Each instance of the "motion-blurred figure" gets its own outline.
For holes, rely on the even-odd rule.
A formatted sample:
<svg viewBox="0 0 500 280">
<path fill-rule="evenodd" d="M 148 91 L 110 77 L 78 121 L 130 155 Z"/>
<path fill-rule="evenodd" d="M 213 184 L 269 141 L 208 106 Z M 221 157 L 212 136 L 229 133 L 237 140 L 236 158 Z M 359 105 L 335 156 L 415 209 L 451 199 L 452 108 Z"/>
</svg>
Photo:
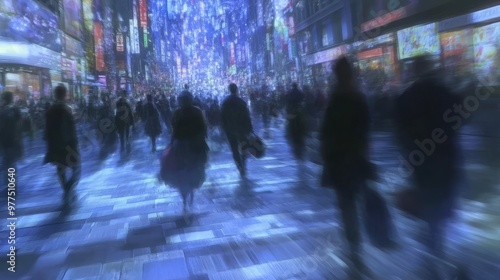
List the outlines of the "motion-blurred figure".
<svg viewBox="0 0 500 280">
<path fill-rule="evenodd" d="M 270 135 L 271 113 L 271 93 L 268 85 L 264 84 L 261 88 L 260 97 L 258 102 L 260 103 L 259 108 L 262 119 L 264 131 L 264 135 L 267 137 L 271 136 Z"/>
<path fill-rule="evenodd" d="M 293 82 L 291 91 L 287 94 L 286 107 L 286 116 L 287 120 L 286 131 L 287 138 L 292 149 L 292 151 L 296 159 L 303 161 L 305 156 L 306 134 L 306 127 L 305 104 L 305 94 L 299 89 L 297 84 Z"/>
<path fill-rule="evenodd" d="M 459 146 L 457 140 L 457 131 L 460 127 L 454 118 L 446 118 L 446 112 L 458 108 L 456 104 L 460 104 L 460 99 L 454 95 L 442 82 L 438 74 L 437 70 L 433 70 L 433 64 L 427 56 L 422 56 L 417 58 L 414 65 L 418 78 L 396 101 L 396 122 L 399 139 L 404 155 L 403 163 L 405 175 L 410 176 L 415 188 L 414 199 L 419 207 L 414 214 L 428 223 L 428 230 L 427 244 L 429 249 L 436 257 L 443 257 L 444 253 L 443 248 L 443 229 L 446 220 L 451 214 L 455 201 L 459 171 Z"/>
<path fill-rule="evenodd" d="M 189 205 L 193 206 L 194 190 L 202 186 L 205 180 L 205 170 L 208 159 L 208 153 L 209 149 L 206 142 L 207 134 L 207 128 L 205 118 L 201 110 L 193 104 L 193 97 L 190 92 L 186 91 L 179 95 L 178 100 L 179 108 L 173 113 L 172 124 L 173 130 L 171 144 L 175 150 L 175 155 L 176 163 L 181 166 L 179 174 L 176 175 L 178 183 L 171 185 L 180 191 L 183 199 L 183 210 L 187 212 L 187 203 L 189 198 Z"/>
<path fill-rule="evenodd" d="M 324 165 L 322 185 L 326 187 L 333 187 L 336 192 L 338 203 L 341 213 L 345 236 L 350 246 L 350 259 L 356 269 L 360 272 L 368 273 L 361 256 L 360 232 L 356 204 L 358 195 L 366 187 L 366 180 L 372 176 L 368 161 L 369 137 L 369 109 L 364 95 L 358 91 L 353 83 L 354 77 L 350 62 L 344 57 L 337 62 L 333 70 L 339 82 L 333 90 L 325 114 L 320 134 L 321 144 L 321 149 Z"/>
<path fill-rule="evenodd" d="M 8 184 L 8 168 L 16 168 L 15 163 L 22 157 L 23 153 L 22 128 L 22 114 L 20 109 L 14 105 L 14 97 L 12 92 L 4 92 L 2 95 L 2 104 L 0 108 L 0 154 L 2 157 L 2 171 L 0 172 L 2 183 L 2 188 L 6 188 Z"/>
<path fill-rule="evenodd" d="M 79 181 L 81 172 L 81 159 L 78 147 L 78 142 L 74 118 L 69 107 L 65 102 L 67 95 L 67 90 L 65 86 L 61 85 L 55 88 L 54 93 L 56 99 L 54 103 L 49 109 L 46 114 L 46 120 L 44 140 L 47 142 L 47 152 L 43 163 L 51 163 L 56 166 L 58 178 L 64 191 L 63 200 L 67 207 L 74 197 L 74 190 Z M 66 172 L 67 168 L 72 168 L 72 173 L 70 179 L 67 179 Z"/>
<path fill-rule="evenodd" d="M 156 152 L 156 143 L 157 137 L 161 134 L 162 130 L 159 113 L 153 101 L 153 97 L 150 93 L 147 96 L 147 102 L 144 106 L 145 130 L 146 135 L 148 135 L 151 141 L 152 147 L 152 152 Z"/>
<path fill-rule="evenodd" d="M 172 118 L 172 113 L 169 100 L 168 100 L 164 94 L 161 94 L 161 95 L 157 103 L 157 105 L 161 118 L 167 129 L 171 132 L 172 130 L 172 126 L 171 122 Z"/>
<path fill-rule="evenodd" d="M 130 127 L 134 125 L 135 122 L 132 108 L 127 99 L 127 91 L 123 90 L 121 93 L 121 96 L 116 103 L 115 124 L 117 131 L 119 135 L 120 143 L 120 149 L 122 153 L 126 148 L 129 153 L 131 148 L 130 141 L 129 136 L 130 138 Z"/>
<path fill-rule="evenodd" d="M 232 83 L 229 86 L 230 95 L 224 100 L 221 109 L 221 121 L 222 127 L 225 133 L 231 149 L 233 158 L 242 178 L 246 177 L 246 155 L 241 153 L 241 146 L 248 136 L 253 130 L 249 110 L 245 101 L 238 96 L 238 88 L 236 84 Z"/>
</svg>

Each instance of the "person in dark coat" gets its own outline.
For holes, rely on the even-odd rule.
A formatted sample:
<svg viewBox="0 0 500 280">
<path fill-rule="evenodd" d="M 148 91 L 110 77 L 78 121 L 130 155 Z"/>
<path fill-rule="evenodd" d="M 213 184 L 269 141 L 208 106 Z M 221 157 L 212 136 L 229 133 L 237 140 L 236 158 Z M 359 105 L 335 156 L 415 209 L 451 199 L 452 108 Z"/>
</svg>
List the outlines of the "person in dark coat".
<svg viewBox="0 0 500 280">
<path fill-rule="evenodd" d="M 50 163 L 56 166 L 58 178 L 64 191 L 63 198 L 66 205 L 74 196 L 74 190 L 80 178 L 81 168 L 81 159 L 78 147 L 78 142 L 76 128 L 73 116 L 69 107 L 65 102 L 67 94 L 66 86 L 60 85 L 54 89 L 55 100 L 54 104 L 49 108 L 46 114 L 46 121 L 44 139 L 47 144 L 47 152 L 43 163 Z M 66 172 L 67 168 L 71 168 L 72 172 L 70 179 L 67 179 Z"/>
<path fill-rule="evenodd" d="M 172 126 L 171 121 L 172 117 L 172 113 L 169 100 L 168 100 L 164 94 L 163 93 L 157 103 L 157 106 L 161 116 L 162 120 L 169 131 L 172 131 Z"/>
<path fill-rule="evenodd" d="M 454 95 L 443 83 L 438 73 L 439 70 L 433 70 L 433 64 L 428 56 L 416 57 L 414 69 L 419 78 L 396 100 L 396 122 L 399 139 L 406 161 L 405 174 L 411 179 L 416 190 L 416 196 L 417 204 L 421 206 L 418 216 L 428 223 L 429 235 L 427 244 L 430 251 L 438 257 L 443 257 L 444 253 L 443 247 L 444 239 L 443 227 L 447 219 L 451 214 L 455 201 L 460 170 L 459 165 L 459 149 L 457 132 L 460 126 L 461 117 L 446 113 L 462 102 L 459 97 Z"/>
<path fill-rule="evenodd" d="M 295 158 L 301 161 L 303 160 L 305 155 L 306 133 L 306 118 L 304 110 L 305 94 L 299 89 L 297 84 L 293 82 L 291 91 L 287 95 L 286 107 L 287 119 L 286 132 L 287 138 L 292 149 L 293 154 Z"/>
<path fill-rule="evenodd" d="M 193 103 L 194 98 L 190 92 L 184 91 L 178 98 L 179 108 L 174 112 L 172 120 L 172 126 L 173 130 L 170 145 L 175 149 L 176 157 L 176 164 L 180 165 L 178 174 L 174 175 L 178 178 L 171 186 L 178 189 L 182 195 L 183 203 L 183 210 L 187 212 L 187 204 L 189 198 L 189 205 L 192 206 L 194 198 L 194 190 L 200 188 L 203 184 L 205 180 L 205 170 L 208 159 L 208 154 L 209 148 L 206 142 L 207 134 L 207 127 L 205 118 L 203 112 L 197 107 Z"/>
<path fill-rule="evenodd" d="M 20 109 L 14 105 L 12 92 L 4 92 L 2 95 L 2 105 L 0 108 L 0 154 L 2 157 L 2 170 L 0 174 L 2 182 L 2 188 L 8 186 L 8 168 L 15 168 L 15 163 L 23 156 L 22 125 L 22 114 Z"/>
<path fill-rule="evenodd" d="M 126 98 L 127 96 L 127 91 L 123 90 L 121 93 L 121 97 L 116 101 L 115 124 L 116 128 L 119 135 L 120 143 L 120 150 L 123 152 L 126 148 L 129 152 L 131 147 L 129 138 L 130 136 L 130 127 L 134 125 L 135 122 L 132 108 L 130 104 Z"/>
<path fill-rule="evenodd" d="M 101 145 L 100 158 L 103 159 L 115 151 L 117 147 L 118 138 L 114 120 L 114 114 L 111 102 L 108 93 L 102 92 L 101 95 L 101 101 L 99 104 L 97 111 L 97 121 L 96 125 L 101 136 Z"/>
<path fill-rule="evenodd" d="M 136 104 L 135 109 L 135 119 L 137 120 L 144 121 L 144 104 L 143 100 L 139 98 L 139 99 Z"/>
<path fill-rule="evenodd" d="M 147 96 L 147 102 L 144 106 L 145 128 L 145 133 L 150 137 L 152 146 L 152 152 L 156 152 L 156 143 L 157 137 L 161 134 L 162 130 L 159 113 L 153 101 L 153 97 L 150 93 Z"/>
<path fill-rule="evenodd" d="M 223 101 L 221 108 L 221 122 L 222 128 L 225 133 L 231 149 L 233 157 L 240 174 L 243 178 L 246 176 L 246 155 L 241 153 L 240 148 L 243 142 L 247 139 L 249 134 L 253 132 L 253 128 L 248 107 L 245 101 L 238 96 L 238 88 L 236 84 L 232 83 L 229 86 L 230 95 Z"/>
<path fill-rule="evenodd" d="M 361 255 L 360 233 L 356 208 L 356 198 L 365 186 L 367 180 L 373 176 L 369 167 L 368 157 L 369 141 L 369 128 L 370 122 L 369 109 L 364 95 L 353 86 L 354 76 L 350 62 L 344 57 L 339 59 L 334 68 L 334 72 L 338 80 L 338 85 L 334 88 L 327 107 L 320 133 L 321 149 L 324 164 L 322 182 L 323 187 L 333 188 L 336 192 L 344 229 L 344 233 L 350 247 L 350 259 L 358 271 L 366 271 Z"/>
</svg>

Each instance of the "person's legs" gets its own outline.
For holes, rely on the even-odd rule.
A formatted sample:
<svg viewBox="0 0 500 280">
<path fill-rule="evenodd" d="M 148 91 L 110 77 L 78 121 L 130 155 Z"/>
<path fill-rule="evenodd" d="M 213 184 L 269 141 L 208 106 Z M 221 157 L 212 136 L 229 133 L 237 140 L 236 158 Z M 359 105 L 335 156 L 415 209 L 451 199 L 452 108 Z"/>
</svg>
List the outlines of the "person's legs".
<svg viewBox="0 0 500 280">
<path fill-rule="evenodd" d="M 187 190 L 183 189 L 181 189 L 180 192 L 182 197 L 183 203 L 183 211 L 186 212 L 187 210 L 187 200 L 189 193 Z"/>
<path fill-rule="evenodd" d="M 338 205 L 341 213 L 341 217 L 344 229 L 344 234 L 349 244 L 350 250 L 350 257 L 355 266 L 362 264 L 362 260 L 360 255 L 361 251 L 360 240 L 360 232 L 358 219 L 357 215 L 356 198 L 355 193 L 351 191 L 337 191 L 337 195 Z"/>
<path fill-rule="evenodd" d="M 72 172 L 71 177 L 67 184 L 67 190 L 70 192 L 74 191 L 74 189 L 79 182 L 81 177 L 81 164 L 78 163 L 71 167 Z"/>
<path fill-rule="evenodd" d="M 190 198 L 190 199 L 189 203 L 192 208 L 194 201 L 194 190 L 191 190 L 189 194 Z"/>
<path fill-rule="evenodd" d="M 66 167 L 62 166 L 57 166 L 57 175 L 62 188 L 63 188 L 64 191 L 66 191 L 67 178 L 66 177 Z"/>
<path fill-rule="evenodd" d="M 126 126 L 124 129 L 124 144 L 126 149 L 129 150 L 130 148 L 130 126 Z"/>
<path fill-rule="evenodd" d="M 348 191 L 337 191 L 337 199 L 342 221 L 344 228 L 344 236 L 349 244 L 350 254 L 350 260 L 354 266 L 353 268 L 353 272 L 367 275 L 371 275 L 371 273 L 364 263 L 361 253 L 361 236 L 359 226 L 358 214 L 356 202 L 356 191 L 346 190 Z"/>
<path fill-rule="evenodd" d="M 156 136 L 150 136 L 150 138 L 152 146 L 152 152 L 155 152 L 156 150 Z"/>
<path fill-rule="evenodd" d="M 240 152 L 239 147 L 239 142 L 237 138 L 235 137 L 228 137 L 228 141 L 231 149 L 234 161 L 240 173 L 244 173 L 245 165 L 243 157 Z"/>
<path fill-rule="evenodd" d="M 123 152 L 125 148 L 125 128 L 121 127 L 119 127 L 118 126 L 117 131 L 119 135 L 120 147 L 120 151 L 122 151 Z"/>
</svg>

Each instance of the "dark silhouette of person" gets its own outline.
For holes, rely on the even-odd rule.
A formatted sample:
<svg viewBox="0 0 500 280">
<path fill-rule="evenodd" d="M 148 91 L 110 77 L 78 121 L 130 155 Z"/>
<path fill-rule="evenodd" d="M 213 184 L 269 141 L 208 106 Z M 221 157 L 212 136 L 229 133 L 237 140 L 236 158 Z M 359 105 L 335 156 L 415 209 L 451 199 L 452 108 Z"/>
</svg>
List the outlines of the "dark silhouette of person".
<svg viewBox="0 0 500 280">
<path fill-rule="evenodd" d="M 286 129 L 286 133 L 288 141 L 292 149 L 293 154 L 295 158 L 301 161 L 303 160 L 305 155 L 306 133 L 306 125 L 305 114 L 304 110 L 305 94 L 299 89 L 297 84 L 293 82 L 291 91 L 287 94 L 286 101 L 286 116 L 287 120 Z"/>
<path fill-rule="evenodd" d="M 151 141 L 152 147 L 152 152 L 156 152 L 156 143 L 157 137 L 161 134 L 162 130 L 159 113 L 153 101 L 153 97 L 150 93 L 147 96 L 147 102 L 144 106 L 145 128 L 145 132 L 149 137 Z"/>
<path fill-rule="evenodd" d="M 416 80 L 396 101 L 396 122 L 399 141 L 405 158 L 412 165 L 407 168 L 407 172 L 417 190 L 415 198 L 421 207 L 417 214 L 421 218 L 428 223 L 429 233 L 427 245 L 430 251 L 438 257 L 444 257 L 443 246 L 444 241 L 443 227 L 447 218 L 451 215 L 456 196 L 459 174 L 459 157 L 458 132 L 459 126 L 457 122 L 450 122 L 445 116 L 445 111 L 455 108 L 456 104 L 461 104 L 459 97 L 454 95 L 444 84 L 439 74 L 439 69 L 434 70 L 434 65 L 429 56 L 424 55 L 416 58 L 414 64 L 415 72 L 418 76 Z"/>
<path fill-rule="evenodd" d="M 120 142 L 120 149 L 122 153 L 126 148 L 129 152 L 131 147 L 130 142 L 130 127 L 134 125 L 135 122 L 132 108 L 127 98 L 127 91 L 123 90 L 120 97 L 117 101 L 115 111 L 115 126 L 119 136 Z"/>
<path fill-rule="evenodd" d="M 105 92 L 101 92 L 101 101 L 99 104 L 97 112 L 98 113 L 97 122 L 96 124 L 99 132 L 102 136 L 101 148 L 100 155 L 101 159 L 105 158 L 110 154 L 114 152 L 117 146 L 118 138 L 114 120 L 114 113 L 112 109 L 111 101 L 109 97 L 109 93 Z"/>
<path fill-rule="evenodd" d="M 228 87 L 230 94 L 223 102 L 221 108 L 221 122 L 222 128 L 225 133 L 232 152 L 233 158 L 241 176 L 246 177 L 246 155 L 242 153 L 240 147 L 252 132 L 253 128 L 248 107 L 245 101 L 238 96 L 238 88 L 236 84 L 232 83 Z"/>
<path fill-rule="evenodd" d="M 178 189 L 182 195 L 183 203 L 183 210 L 187 212 L 187 203 L 189 198 L 189 205 L 192 206 L 194 198 L 194 190 L 200 188 L 203 184 L 205 180 L 205 170 L 208 159 L 208 153 L 209 149 L 206 142 L 207 134 L 207 127 L 205 118 L 202 111 L 193 104 L 194 98 L 190 92 L 186 91 L 179 95 L 178 100 L 179 107 L 174 113 L 172 119 L 172 132 L 171 143 L 174 147 L 176 155 L 176 162 L 180 167 L 177 175 L 178 181 L 171 186 Z"/>
<path fill-rule="evenodd" d="M 9 182 L 8 171 L 9 168 L 16 168 L 15 163 L 23 156 L 22 125 L 22 114 L 20 109 L 14 105 L 14 96 L 12 92 L 7 91 L 2 94 L 2 104 L 0 108 L 0 154 L 2 157 L 2 171 L 0 172 L 2 183 L 2 188 L 7 187 Z"/>
<path fill-rule="evenodd" d="M 172 116 L 172 112 L 169 100 L 168 100 L 164 94 L 161 94 L 161 95 L 157 103 L 157 105 L 161 118 L 168 130 L 168 131 L 172 131 L 172 126 L 171 122 Z"/>
<path fill-rule="evenodd" d="M 368 272 L 361 257 L 360 229 L 356 208 L 357 195 L 365 188 L 366 180 L 371 178 L 368 159 L 369 137 L 369 128 L 370 122 L 369 109 L 364 95 L 358 91 L 353 83 L 354 77 L 351 65 L 347 58 L 343 57 L 335 63 L 333 71 L 339 83 L 333 88 L 328 105 L 325 112 L 324 119 L 320 132 L 321 150 L 324 166 L 323 170 L 322 185 L 335 190 L 343 224 L 345 236 L 349 244 L 350 250 L 350 259 L 356 270 Z"/>
<path fill-rule="evenodd" d="M 271 93 L 268 85 L 264 84 L 261 88 L 260 97 L 258 102 L 260 103 L 259 106 L 260 112 L 265 133 L 264 133 L 266 137 L 270 137 L 270 133 L 271 113 Z"/>
<path fill-rule="evenodd" d="M 78 147 L 78 142 L 75 122 L 70 107 L 66 104 L 65 100 L 67 96 L 67 90 L 64 85 L 60 85 L 55 88 L 54 92 L 55 102 L 51 106 L 46 113 L 46 121 L 44 139 L 47 144 L 47 150 L 44 163 L 50 163 L 56 166 L 57 170 L 57 176 L 64 191 L 63 200 L 67 206 L 74 197 L 74 190 L 80 179 L 81 171 L 81 159 Z M 66 172 L 69 167 L 72 171 L 70 179 L 67 179 Z"/>
</svg>

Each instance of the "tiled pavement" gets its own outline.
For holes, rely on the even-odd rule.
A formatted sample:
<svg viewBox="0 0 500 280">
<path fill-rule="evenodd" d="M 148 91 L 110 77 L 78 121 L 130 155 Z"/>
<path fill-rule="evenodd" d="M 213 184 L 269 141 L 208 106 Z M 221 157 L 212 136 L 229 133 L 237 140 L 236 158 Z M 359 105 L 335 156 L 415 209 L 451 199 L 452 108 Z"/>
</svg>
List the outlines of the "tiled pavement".
<svg viewBox="0 0 500 280">
<path fill-rule="evenodd" d="M 267 157 L 249 163 L 249 182 L 240 182 L 226 147 L 214 145 L 207 182 L 196 195 L 194 214 L 187 217 L 181 215 L 181 200 L 176 192 L 157 182 L 155 175 L 158 170 L 159 153 L 151 154 L 145 139 L 136 139 L 133 144 L 132 159 L 121 159 L 117 153 L 102 161 L 96 160 L 95 151 L 91 149 L 83 167 L 84 177 L 78 187 L 79 199 L 77 208 L 68 214 L 60 211 L 60 190 L 52 167 L 39 165 L 42 157 L 36 153 L 40 147 L 32 149 L 32 155 L 18 167 L 19 187 L 17 211 L 16 273 L 7 272 L 6 256 L 7 250 L 5 225 L 1 228 L 2 279 L 346 279 L 347 266 L 343 252 L 345 248 L 338 221 L 334 195 L 330 191 L 318 187 L 319 166 L 309 164 L 301 171 L 291 157 L 281 131 L 273 129 L 273 140 L 268 140 Z M 500 274 L 500 251 L 498 209 L 491 207 L 500 204 L 497 195 L 484 202 L 464 202 L 460 216 L 450 226 L 449 254 L 454 261 L 467 265 L 474 279 L 497 279 Z M 420 225 L 394 210 L 402 248 L 392 252 L 382 252 L 368 245 L 364 246 L 368 264 L 379 279 L 422 279 L 423 255 L 415 236 Z M 374 159 L 387 179 L 380 187 L 386 194 L 399 185 L 404 184 L 394 171 L 397 167 L 395 150 L 386 133 L 375 133 L 374 138 Z M 0 215 L 7 217 L 3 206 Z"/>
</svg>

